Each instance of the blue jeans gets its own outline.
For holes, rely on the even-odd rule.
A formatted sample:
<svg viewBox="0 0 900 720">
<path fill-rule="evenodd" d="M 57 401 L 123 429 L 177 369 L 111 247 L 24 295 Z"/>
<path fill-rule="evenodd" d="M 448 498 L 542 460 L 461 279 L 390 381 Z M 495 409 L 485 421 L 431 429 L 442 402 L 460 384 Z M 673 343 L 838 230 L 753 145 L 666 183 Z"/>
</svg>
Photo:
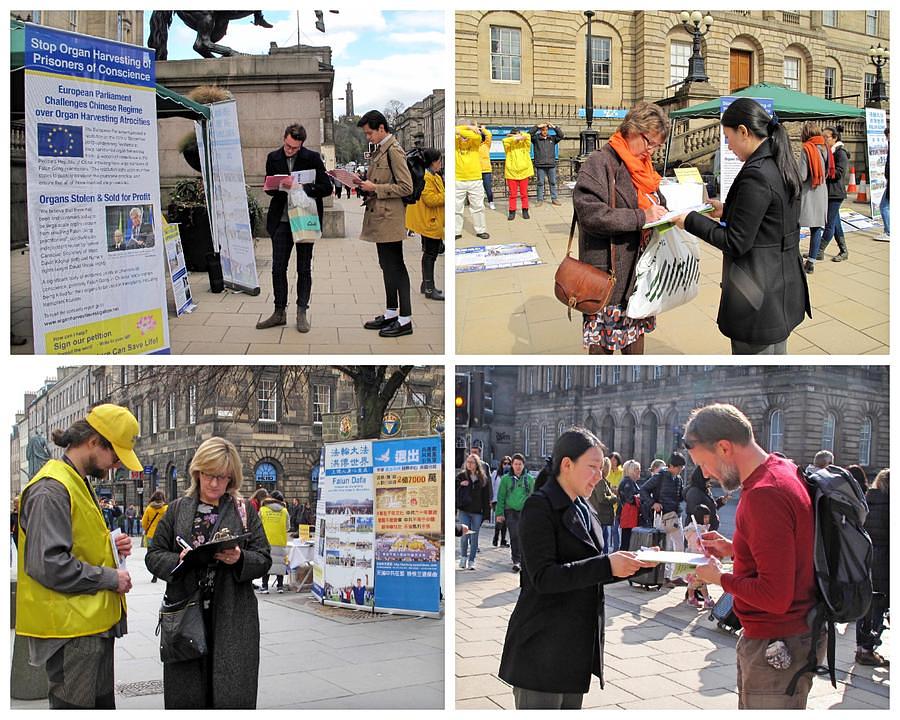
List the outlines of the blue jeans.
<svg viewBox="0 0 900 720">
<path fill-rule="evenodd" d="M 884 228 L 885 235 L 890 235 L 890 224 L 889 201 L 889 194 L 885 191 L 879 206 Z"/>
<path fill-rule="evenodd" d="M 601 526 L 604 545 L 604 553 L 609 554 L 612 552 L 611 545 L 612 525 L 603 524 Z"/>
<path fill-rule="evenodd" d="M 457 522 L 466 525 L 472 533 L 460 537 L 460 561 L 467 559 L 474 562 L 478 548 L 479 531 L 483 520 L 483 514 L 479 513 L 468 513 L 460 510 L 457 514 Z"/>
<path fill-rule="evenodd" d="M 489 203 L 493 202 L 492 177 L 492 172 L 482 172 L 482 179 L 485 195 Z"/>
<path fill-rule="evenodd" d="M 810 227 L 809 259 L 814 262 L 818 254 L 824 228 L 822 227 Z"/>
<path fill-rule="evenodd" d="M 612 551 L 614 552 L 620 550 L 620 529 L 618 516 L 616 516 L 613 523 L 612 528 Z"/>
<path fill-rule="evenodd" d="M 844 234 L 839 211 L 843 201 L 839 199 L 829 199 L 827 208 L 826 225 L 822 238 L 820 248 L 823 252 L 826 249 L 832 238 L 836 238 L 843 252 L 843 244 Z"/>
<path fill-rule="evenodd" d="M 551 200 L 557 200 L 558 195 L 557 186 L 557 168 L 555 166 L 548 168 L 536 167 L 537 177 L 537 202 L 543 202 L 544 194 L 544 184 L 545 178 L 549 178 Z"/>
</svg>

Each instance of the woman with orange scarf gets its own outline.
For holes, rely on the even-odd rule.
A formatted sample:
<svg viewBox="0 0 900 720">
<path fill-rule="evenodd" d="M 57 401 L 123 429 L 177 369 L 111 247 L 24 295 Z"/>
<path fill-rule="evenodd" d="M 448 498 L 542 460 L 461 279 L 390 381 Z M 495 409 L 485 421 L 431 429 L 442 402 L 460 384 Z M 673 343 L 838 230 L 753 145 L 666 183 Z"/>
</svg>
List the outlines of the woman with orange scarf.
<svg viewBox="0 0 900 720">
<path fill-rule="evenodd" d="M 625 317 L 625 307 L 635 284 L 635 272 L 639 254 L 649 239 L 649 232 L 642 229 L 644 225 L 666 215 L 665 200 L 659 193 L 660 176 L 653 168 L 650 154 L 665 143 L 669 128 L 668 118 L 660 107 L 652 103 L 640 102 L 628 112 L 618 130 L 603 148 L 590 156 L 580 169 L 573 195 L 573 202 L 579 229 L 579 259 L 616 275 L 616 283 L 607 306 L 596 314 L 583 316 L 583 341 L 590 354 L 611 354 L 619 349 L 624 354 L 644 354 L 644 335 L 655 328 L 655 318 L 633 319 Z"/>
<path fill-rule="evenodd" d="M 826 147 L 824 137 L 816 123 L 807 120 L 801 127 L 801 140 L 803 144 L 799 163 L 801 182 L 801 209 L 799 223 L 801 227 L 808 227 L 810 231 L 809 252 L 803 268 L 808 274 L 813 272 L 827 218 L 828 196 L 826 177 L 834 172 L 833 157 Z"/>
</svg>

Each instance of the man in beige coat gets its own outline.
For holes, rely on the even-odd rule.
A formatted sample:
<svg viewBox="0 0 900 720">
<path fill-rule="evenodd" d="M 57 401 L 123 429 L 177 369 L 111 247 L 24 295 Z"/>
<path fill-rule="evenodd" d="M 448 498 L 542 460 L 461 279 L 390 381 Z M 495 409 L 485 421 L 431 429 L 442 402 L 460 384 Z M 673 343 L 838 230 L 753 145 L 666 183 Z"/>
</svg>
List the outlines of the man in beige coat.
<svg viewBox="0 0 900 720">
<path fill-rule="evenodd" d="M 377 146 L 369 159 L 368 178 L 359 185 L 365 196 L 365 210 L 361 235 L 362 240 L 376 243 L 379 262 L 383 275 L 386 298 L 386 312 L 363 324 L 366 329 L 378 330 L 381 337 L 398 337 L 412 334 L 413 330 L 411 319 L 410 280 L 403 256 L 403 241 L 406 236 L 404 196 L 413 193 L 412 177 L 407 165 L 405 152 L 391 133 L 383 114 L 373 110 L 364 114 L 358 122 L 369 142 Z"/>
</svg>

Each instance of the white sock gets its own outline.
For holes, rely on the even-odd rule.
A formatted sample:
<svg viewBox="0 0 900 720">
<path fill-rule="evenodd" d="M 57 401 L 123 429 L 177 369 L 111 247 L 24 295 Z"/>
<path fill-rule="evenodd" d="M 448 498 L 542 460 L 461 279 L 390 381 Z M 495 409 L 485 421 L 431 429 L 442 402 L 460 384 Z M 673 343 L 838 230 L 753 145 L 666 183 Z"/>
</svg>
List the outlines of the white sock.
<svg viewBox="0 0 900 720">
<path fill-rule="evenodd" d="M 398 317 L 399 313 L 397 309 L 386 309 L 384 313 L 385 319 L 392 319 Z"/>
<path fill-rule="evenodd" d="M 397 318 L 399 325 L 403 325 L 407 324 L 411 322 L 411 316 L 399 316 L 398 314 Z"/>
</svg>

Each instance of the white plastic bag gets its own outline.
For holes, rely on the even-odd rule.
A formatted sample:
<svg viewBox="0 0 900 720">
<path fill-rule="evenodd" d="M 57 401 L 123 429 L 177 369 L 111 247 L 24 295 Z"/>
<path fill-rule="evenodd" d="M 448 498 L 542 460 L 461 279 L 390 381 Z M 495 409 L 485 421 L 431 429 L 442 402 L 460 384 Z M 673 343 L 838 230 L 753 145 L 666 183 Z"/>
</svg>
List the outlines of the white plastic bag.
<svg viewBox="0 0 900 720">
<path fill-rule="evenodd" d="M 686 303 L 693 299 L 699 293 L 700 267 L 699 239 L 674 225 L 662 225 L 654 229 L 650 242 L 637 262 L 635 290 L 628 301 L 626 315 L 631 318 L 644 318 L 657 315 Z"/>
<path fill-rule="evenodd" d="M 661 531 L 664 530 L 662 515 L 662 511 L 655 511 L 653 515 L 653 528 Z"/>
<path fill-rule="evenodd" d="M 296 184 L 288 191 L 288 216 L 293 238 L 295 243 L 309 243 L 321 238 L 321 228 L 315 201 L 306 194 L 300 184 Z"/>
</svg>

